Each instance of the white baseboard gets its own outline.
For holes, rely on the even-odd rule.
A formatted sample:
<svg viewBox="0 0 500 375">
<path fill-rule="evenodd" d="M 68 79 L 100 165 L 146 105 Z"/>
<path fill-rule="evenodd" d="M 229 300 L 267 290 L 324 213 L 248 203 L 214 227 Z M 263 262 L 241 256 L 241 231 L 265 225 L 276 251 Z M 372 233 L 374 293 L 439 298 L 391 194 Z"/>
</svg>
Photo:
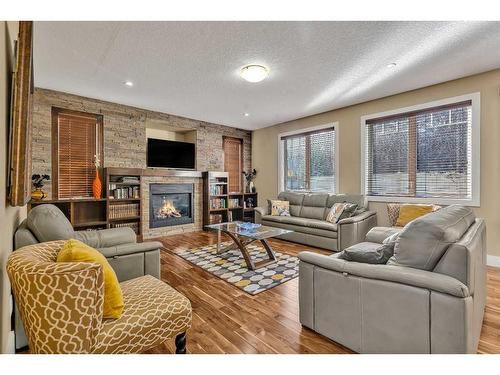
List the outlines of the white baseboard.
<svg viewBox="0 0 500 375">
<path fill-rule="evenodd" d="M 487 265 L 490 266 L 495 267 L 499 267 L 500 269 L 500 257 L 498 256 L 487 255 Z"/>
</svg>

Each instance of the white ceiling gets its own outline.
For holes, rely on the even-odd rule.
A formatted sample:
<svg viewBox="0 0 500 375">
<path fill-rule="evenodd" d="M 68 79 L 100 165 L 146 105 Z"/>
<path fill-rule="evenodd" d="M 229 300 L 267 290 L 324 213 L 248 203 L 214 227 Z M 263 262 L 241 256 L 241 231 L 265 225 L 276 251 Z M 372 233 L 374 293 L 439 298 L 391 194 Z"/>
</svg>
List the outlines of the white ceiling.
<svg viewBox="0 0 500 375">
<path fill-rule="evenodd" d="M 490 70 L 500 67 L 500 22 L 36 22 L 34 41 L 35 86 L 41 87 L 246 129 L 256 129 L 282 122 Z M 271 70 L 268 79 L 260 83 L 248 83 L 239 76 L 240 67 L 252 63 L 263 64 Z M 127 80 L 134 81 L 131 89 L 122 83 Z M 398 63 L 394 69 L 386 68 L 391 61 Z"/>
</svg>

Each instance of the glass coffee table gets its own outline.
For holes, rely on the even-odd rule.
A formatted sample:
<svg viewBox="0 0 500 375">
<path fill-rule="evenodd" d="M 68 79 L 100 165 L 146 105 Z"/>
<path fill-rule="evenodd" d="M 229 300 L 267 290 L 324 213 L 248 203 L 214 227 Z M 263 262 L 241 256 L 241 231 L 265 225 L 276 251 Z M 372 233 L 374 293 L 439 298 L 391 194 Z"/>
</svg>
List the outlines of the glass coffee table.
<svg viewBox="0 0 500 375">
<path fill-rule="evenodd" d="M 242 222 L 229 222 L 227 223 L 223 223 L 207 225 L 206 228 L 212 230 L 217 231 L 217 253 L 220 254 L 230 250 L 239 249 L 243 256 L 249 270 L 254 270 L 274 262 L 276 262 L 276 257 L 271 247 L 266 239 L 292 232 L 294 231 L 266 226 L 261 226 L 252 230 L 247 230 L 240 227 L 236 224 Z M 247 246 L 254 241 L 260 241 L 264 247 L 267 253 L 269 259 L 254 263 L 247 249 Z M 222 247 L 221 242 L 221 232 L 227 235 L 232 239 L 234 243 L 228 246 Z"/>
</svg>

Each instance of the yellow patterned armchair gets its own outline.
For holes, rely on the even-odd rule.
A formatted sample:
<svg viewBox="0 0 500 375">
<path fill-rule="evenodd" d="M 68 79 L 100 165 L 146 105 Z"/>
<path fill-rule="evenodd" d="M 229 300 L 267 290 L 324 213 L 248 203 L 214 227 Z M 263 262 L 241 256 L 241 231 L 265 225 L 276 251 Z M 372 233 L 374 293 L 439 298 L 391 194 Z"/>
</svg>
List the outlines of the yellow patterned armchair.
<svg viewBox="0 0 500 375">
<path fill-rule="evenodd" d="M 24 247 L 11 254 L 7 264 L 7 270 L 12 286 L 14 295 L 27 335 L 31 353 L 140 353 L 159 345 L 168 339 L 175 337 L 176 353 L 186 353 L 186 332 L 191 324 L 191 306 L 189 300 L 164 282 L 148 275 L 129 280 L 121 283 L 125 305 L 122 316 L 118 319 L 102 319 L 104 286 L 102 267 L 94 263 L 57 263 L 55 258 L 65 241 L 53 241 Z"/>
</svg>

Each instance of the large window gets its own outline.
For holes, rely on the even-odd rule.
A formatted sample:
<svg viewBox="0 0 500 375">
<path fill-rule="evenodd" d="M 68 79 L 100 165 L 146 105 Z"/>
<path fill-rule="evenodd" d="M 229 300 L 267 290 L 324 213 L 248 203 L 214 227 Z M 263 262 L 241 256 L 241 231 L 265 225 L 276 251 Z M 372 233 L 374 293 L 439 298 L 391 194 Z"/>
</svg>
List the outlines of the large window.
<svg viewBox="0 0 500 375">
<path fill-rule="evenodd" d="M 364 140 L 364 175 L 365 193 L 373 200 L 385 200 L 376 197 L 395 198 L 400 201 L 427 201 L 450 203 L 457 201 L 475 203 L 479 191 L 474 191 L 474 167 L 473 158 L 478 157 L 479 150 L 474 150 L 473 134 L 474 128 L 480 125 L 473 122 L 473 100 L 462 97 L 457 101 L 446 101 L 423 106 L 416 108 L 386 115 L 364 118 L 362 123 Z"/>
<path fill-rule="evenodd" d="M 329 127 L 300 133 L 286 134 L 280 136 L 280 149 L 282 162 L 280 168 L 282 190 L 293 191 L 328 192 L 335 192 L 336 186 L 335 150 L 336 148 L 334 127 L 330 126 Z"/>
<path fill-rule="evenodd" d="M 52 108 L 52 175 L 54 196 L 58 198 L 80 198 L 92 196 L 92 184 L 95 174 L 94 158 L 96 154 L 102 163 L 102 143 L 103 133 L 102 116 L 80 112 L 66 110 L 57 108 Z"/>
</svg>

